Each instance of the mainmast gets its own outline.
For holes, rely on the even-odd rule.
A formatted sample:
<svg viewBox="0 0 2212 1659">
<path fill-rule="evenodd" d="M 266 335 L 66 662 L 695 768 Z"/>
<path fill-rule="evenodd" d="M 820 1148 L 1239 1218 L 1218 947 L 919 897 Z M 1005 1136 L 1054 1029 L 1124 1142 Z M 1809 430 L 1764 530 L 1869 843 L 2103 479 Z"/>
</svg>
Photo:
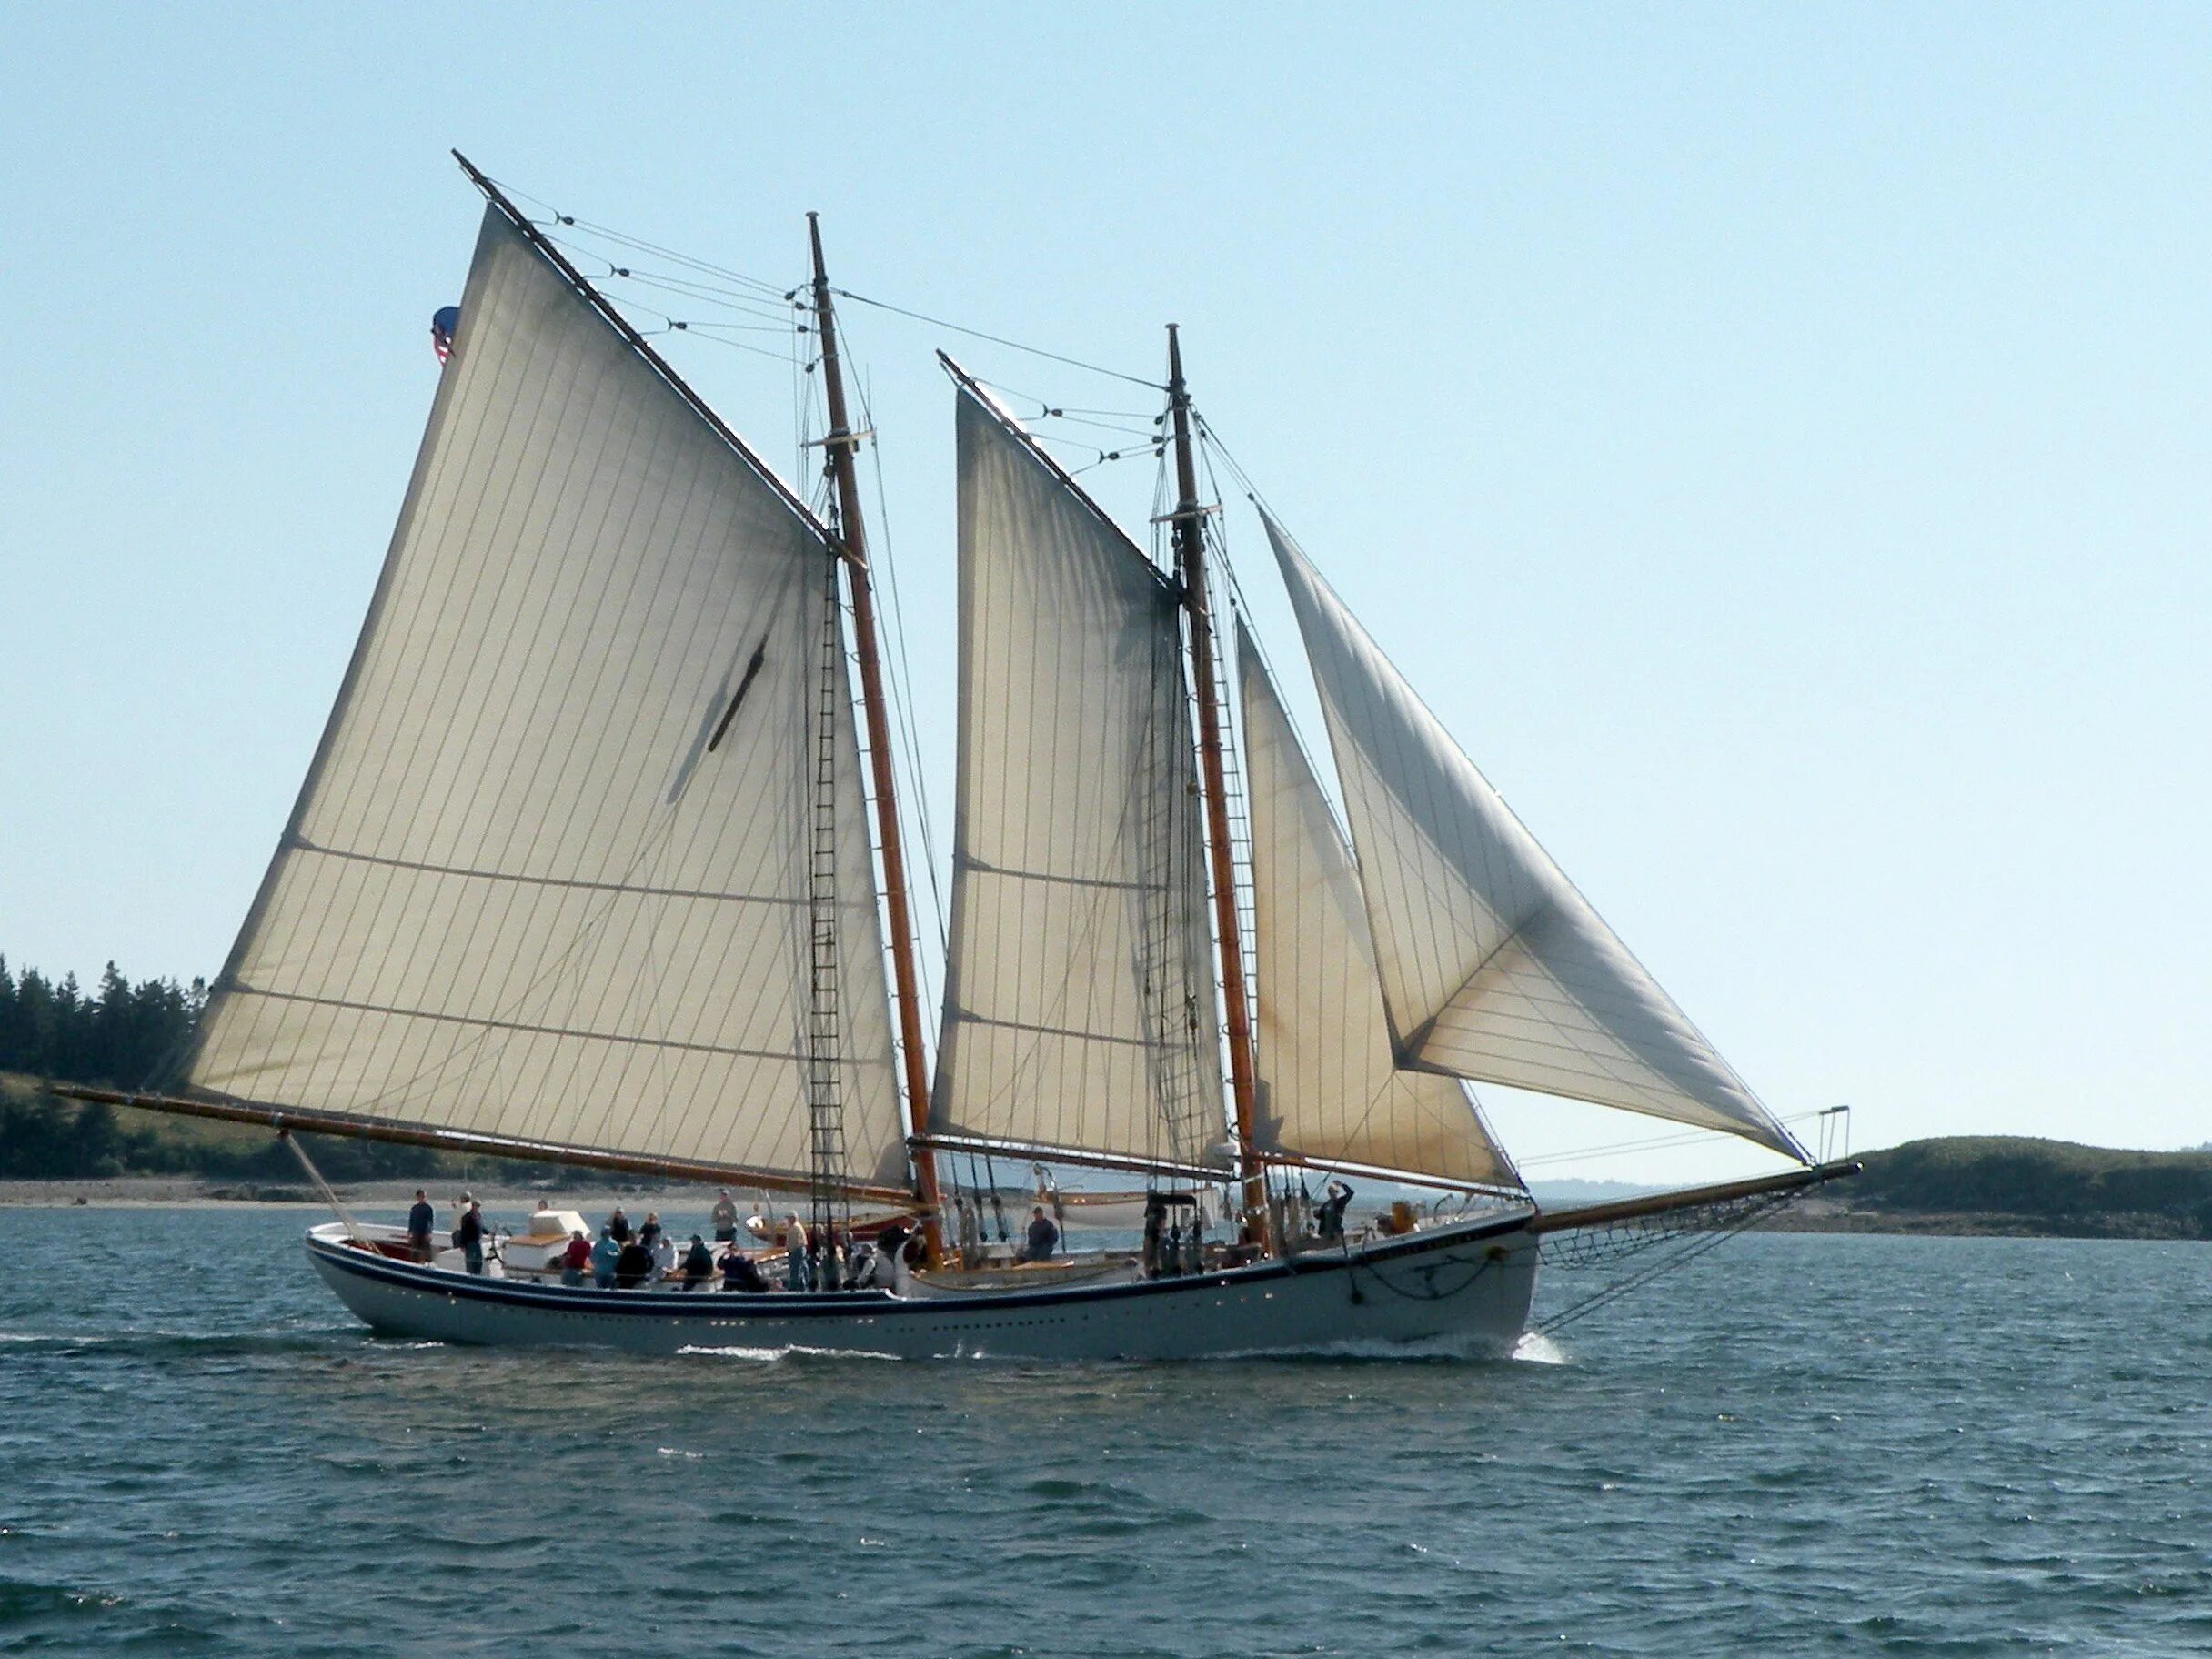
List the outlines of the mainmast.
<svg viewBox="0 0 2212 1659">
<path fill-rule="evenodd" d="M 1177 571 L 1189 616 L 1192 669 L 1198 716 L 1197 729 L 1229 1050 L 1231 1080 L 1245 1218 L 1265 1246 L 1272 1248 L 1263 1167 L 1256 1151 L 1256 1098 L 1251 1018 L 1236 896 L 1222 757 L 1222 718 L 1205 568 L 1203 520 L 1210 509 L 1200 505 L 1191 431 L 1190 399 L 1182 371 L 1178 328 L 1169 325 L 1170 398 L 1180 500 L 1171 517 Z"/>
<path fill-rule="evenodd" d="M 886 903 L 909 1109 L 910 1144 L 928 1247 L 933 1262 L 940 1252 L 940 1193 L 930 1132 L 930 1098 L 912 927 L 895 789 L 892 739 L 883 689 L 871 585 L 854 455 L 863 435 L 851 431 L 842 381 L 831 293 L 827 276 L 817 214 L 808 214 L 813 273 L 813 297 L 830 422 L 823 447 L 839 500 L 838 542 L 849 580 L 887 900 Z"/>
</svg>

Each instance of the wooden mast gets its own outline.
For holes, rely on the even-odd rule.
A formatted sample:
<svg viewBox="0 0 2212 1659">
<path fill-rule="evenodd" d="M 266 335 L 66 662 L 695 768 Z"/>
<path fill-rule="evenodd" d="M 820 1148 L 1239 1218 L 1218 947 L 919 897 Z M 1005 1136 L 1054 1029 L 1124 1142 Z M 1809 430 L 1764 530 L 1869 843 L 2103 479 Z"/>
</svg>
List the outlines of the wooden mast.
<svg viewBox="0 0 2212 1659">
<path fill-rule="evenodd" d="M 940 1196 L 934 1151 L 929 1142 L 930 1109 L 914 945 L 900 829 L 896 804 L 891 729 L 882 684 L 877 628 L 854 456 L 861 437 L 850 428 L 833 308 L 816 213 L 808 214 L 813 276 L 813 297 L 830 422 L 823 447 L 839 500 L 838 546 L 844 562 L 853 608 L 856 650 L 867 726 L 909 1107 L 910 1143 L 929 1255 L 933 1263 L 941 1255 Z"/>
<path fill-rule="evenodd" d="M 1199 504 L 1187 387 L 1183 376 L 1177 326 L 1169 325 L 1170 397 L 1179 499 L 1171 518 L 1176 567 L 1190 619 L 1191 648 L 1198 714 L 1198 737 L 1225 1008 L 1232 1087 L 1246 1222 L 1267 1249 L 1272 1249 L 1264 1177 L 1255 1141 L 1256 1093 L 1251 1018 L 1237 905 L 1222 757 L 1222 718 L 1217 693 L 1213 632 L 1205 575 L 1203 519 L 1208 510 Z"/>
</svg>

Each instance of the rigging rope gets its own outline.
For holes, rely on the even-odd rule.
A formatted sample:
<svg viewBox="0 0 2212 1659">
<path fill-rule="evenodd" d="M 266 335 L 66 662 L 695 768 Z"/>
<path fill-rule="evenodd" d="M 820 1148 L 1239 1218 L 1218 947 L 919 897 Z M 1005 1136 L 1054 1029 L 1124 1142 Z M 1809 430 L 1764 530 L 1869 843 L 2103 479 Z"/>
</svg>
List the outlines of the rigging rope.
<svg viewBox="0 0 2212 1659">
<path fill-rule="evenodd" d="M 1599 1231 L 1595 1240 L 1583 1241 L 1563 1233 L 1543 1246 L 1547 1263 L 1570 1269 L 1634 1257 L 1687 1235 L 1693 1242 L 1560 1310 L 1530 1328 L 1536 1333 L 1549 1335 L 1720 1246 L 1762 1219 L 1801 1200 L 1806 1188 L 1678 1212 L 1641 1223 L 1623 1223 Z M 1647 1230 L 1652 1237 L 1634 1240 L 1622 1235 Z M 1707 1218 L 1703 1227 L 1694 1218 Z"/>
<path fill-rule="evenodd" d="M 805 285 L 781 286 L 559 210 L 556 205 L 502 180 L 494 180 L 505 193 L 545 209 L 556 226 L 583 232 L 751 290 L 750 294 L 711 302 L 758 307 L 776 303 L 793 304 Z M 839 297 L 1101 376 L 1160 391 L 1165 391 L 1164 384 L 923 313 L 845 289 L 831 290 Z M 605 256 L 591 249 L 596 258 Z"/>
<path fill-rule="evenodd" d="M 834 289 L 838 297 L 940 327 L 1092 373 L 1164 392 L 1165 384 L 1125 373 L 921 313 L 843 289 Z"/>
</svg>

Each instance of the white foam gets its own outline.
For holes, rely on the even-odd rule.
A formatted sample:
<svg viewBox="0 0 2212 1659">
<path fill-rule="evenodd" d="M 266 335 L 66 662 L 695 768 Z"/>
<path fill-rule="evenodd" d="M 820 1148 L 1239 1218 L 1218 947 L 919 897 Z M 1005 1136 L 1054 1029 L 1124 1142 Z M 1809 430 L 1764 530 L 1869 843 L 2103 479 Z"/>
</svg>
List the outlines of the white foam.
<svg viewBox="0 0 2212 1659">
<path fill-rule="evenodd" d="M 794 1355 L 847 1360 L 894 1361 L 901 1356 L 890 1353 L 828 1348 L 795 1344 L 773 1348 L 739 1346 L 683 1345 L 677 1350 L 679 1354 L 735 1359 L 758 1362 L 774 1362 Z"/>
<path fill-rule="evenodd" d="M 1531 1331 L 1523 1333 L 1515 1345 L 1511 1358 L 1518 1362 L 1541 1364 L 1557 1365 L 1569 1363 L 1567 1353 L 1553 1339 L 1538 1332 Z"/>
</svg>

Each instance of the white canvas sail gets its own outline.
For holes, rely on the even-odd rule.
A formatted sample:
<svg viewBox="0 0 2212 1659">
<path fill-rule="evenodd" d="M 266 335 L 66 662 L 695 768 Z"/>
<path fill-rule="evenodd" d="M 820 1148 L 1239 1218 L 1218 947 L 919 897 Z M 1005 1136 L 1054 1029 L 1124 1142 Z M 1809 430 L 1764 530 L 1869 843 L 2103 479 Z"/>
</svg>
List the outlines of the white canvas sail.
<svg viewBox="0 0 2212 1659">
<path fill-rule="evenodd" d="M 1245 760 L 1249 780 L 1258 996 L 1259 1150 L 1317 1164 L 1356 1163 L 1475 1185 L 1519 1185 L 1458 1080 L 1398 1068 L 1378 986 L 1373 951 L 1354 860 L 1262 662 L 1240 621 L 1239 659 Z"/>
<path fill-rule="evenodd" d="M 1355 845 L 1383 997 L 1401 1064 L 1612 1106 L 1733 1133 L 1803 1161 L 1803 1151 L 1675 1006 L 1524 828 L 1286 535 L 1271 518 L 1266 525 L 1297 614 L 1324 711 Z"/>
<path fill-rule="evenodd" d="M 588 1149 L 807 1176 L 809 836 L 832 556 L 818 530 L 749 456 L 725 438 L 498 209 L 488 210 L 462 306 L 462 322 L 371 610 L 316 759 L 246 927 L 215 990 L 190 1081 L 235 1098 Z M 840 681 L 833 730 L 844 1127 L 850 1179 L 903 1187 L 907 1173 L 856 737 Z"/>
<path fill-rule="evenodd" d="M 960 585 L 959 777 L 946 1003 L 931 1118 L 936 1131 L 1149 1162 L 1214 1162 L 1224 1133 L 1199 804 L 1175 593 L 1141 552 L 1020 436 L 1003 415 L 964 387 L 958 394 Z"/>
</svg>

